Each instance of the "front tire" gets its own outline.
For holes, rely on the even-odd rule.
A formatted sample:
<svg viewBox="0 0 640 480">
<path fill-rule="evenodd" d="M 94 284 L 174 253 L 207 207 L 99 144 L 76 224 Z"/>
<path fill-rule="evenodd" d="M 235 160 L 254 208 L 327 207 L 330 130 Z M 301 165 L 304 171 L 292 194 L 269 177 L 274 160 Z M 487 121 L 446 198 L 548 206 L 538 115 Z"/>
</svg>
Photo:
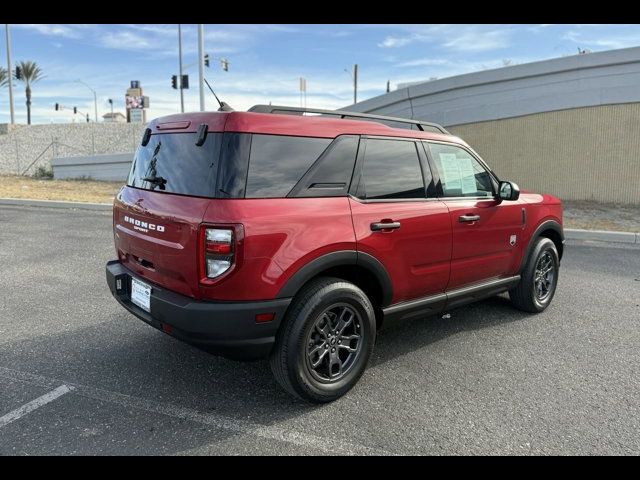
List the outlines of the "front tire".
<svg viewBox="0 0 640 480">
<path fill-rule="evenodd" d="M 374 346 L 376 333 L 376 324 L 373 306 L 364 292 L 352 283 L 335 278 L 323 277 L 309 282 L 295 297 L 279 331 L 270 359 L 271 367 L 277 381 L 286 391 L 304 400 L 315 403 L 326 403 L 337 399 L 350 390 L 357 382 L 365 369 Z"/>
<path fill-rule="evenodd" d="M 515 307 L 526 312 L 537 313 L 544 311 L 550 304 L 554 296 L 558 281 L 559 267 L 559 258 L 556 246 L 551 240 L 545 237 L 539 237 L 535 242 L 530 254 L 522 271 L 521 280 L 515 288 L 509 291 L 510 299 Z"/>
</svg>

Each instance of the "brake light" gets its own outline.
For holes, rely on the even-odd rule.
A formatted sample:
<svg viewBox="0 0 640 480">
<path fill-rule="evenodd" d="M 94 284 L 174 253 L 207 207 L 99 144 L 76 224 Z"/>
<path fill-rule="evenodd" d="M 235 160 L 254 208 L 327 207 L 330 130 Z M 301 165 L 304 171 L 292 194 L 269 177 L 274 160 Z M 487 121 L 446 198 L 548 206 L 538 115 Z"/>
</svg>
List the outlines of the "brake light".
<svg viewBox="0 0 640 480">
<path fill-rule="evenodd" d="M 242 224 L 225 224 L 221 225 L 209 224 L 200 225 L 198 248 L 198 265 L 200 284 L 205 285 L 213 285 L 242 263 L 242 249 L 244 238 L 244 229 Z"/>
<path fill-rule="evenodd" d="M 218 277 L 227 271 L 231 266 L 233 262 L 233 249 L 234 235 L 232 229 L 210 228 L 205 228 L 204 232 L 204 258 L 205 274 L 206 278 L 212 279 Z"/>
</svg>

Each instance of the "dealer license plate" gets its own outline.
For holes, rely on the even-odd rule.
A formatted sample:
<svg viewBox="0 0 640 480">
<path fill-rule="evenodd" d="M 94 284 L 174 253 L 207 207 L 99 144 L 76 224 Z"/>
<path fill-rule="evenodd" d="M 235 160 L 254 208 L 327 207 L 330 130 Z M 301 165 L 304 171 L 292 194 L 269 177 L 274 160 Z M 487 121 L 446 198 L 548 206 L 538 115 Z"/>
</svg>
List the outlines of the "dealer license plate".
<svg viewBox="0 0 640 480">
<path fill-rule="evenodd" d="M 132 277 L 131 284 L 131 302 L 148 312 L 150 312 L 150 308 L 151 288 L 150 286 Z"/>
</svg>

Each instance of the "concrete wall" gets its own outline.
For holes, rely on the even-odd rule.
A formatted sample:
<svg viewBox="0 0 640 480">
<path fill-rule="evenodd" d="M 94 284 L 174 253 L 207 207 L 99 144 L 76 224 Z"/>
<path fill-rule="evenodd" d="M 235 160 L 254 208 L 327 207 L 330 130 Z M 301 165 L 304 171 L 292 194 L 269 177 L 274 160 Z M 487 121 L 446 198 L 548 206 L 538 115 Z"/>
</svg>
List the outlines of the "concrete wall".
<svg viewBox="0 0 640 480">
<path fill-rule="evenodd" d="M 542 113 L 513 118 L 447 127 L 451 132 L 467 141 L 497 173 L 500 178 L 516 181 L 521 188 L 554 194 L 564 200 L 591 200 L 603 202 L 640 205 L 640 103 L 589 107 Z"/>
<path fill-rule="evenodd" d="M 51 162 L 55 179 L 82 178 L 90 178 L 95 180 L 110 181 L 125 181 L 128 176 L 133 156 L 131 152 L 124 154 L 112 154 L 89 156 L 83 156 L 60 158 L 53 158 Z"/>
<path fill-rule="evenodd" d="M 495 169 L 500 177 L 513 180 L 524 188 L 551 193 L 568 200 L 590 200 L 640 205 L 640 47 L 579 55 L 479 72 L 410 85 L 343 109 L 386 115 L 413 118 L 440 123 L 465 140 Z"/>
<path fill-rule="evenodd" d="M 99 154 L 126 153 L 134 152 L 146 125 L 141 124 L 103 123 L 82 123 L 70 124 L 22 125 L 0 125 L 0 173 L 20 173 L 41 154 L 40 159 L 29 169 L 28 174 L 33 173 L 38 166 L 43 165 L 48 166 L 52 158 L 59 157 L 84 156 Z"/>
</svg>

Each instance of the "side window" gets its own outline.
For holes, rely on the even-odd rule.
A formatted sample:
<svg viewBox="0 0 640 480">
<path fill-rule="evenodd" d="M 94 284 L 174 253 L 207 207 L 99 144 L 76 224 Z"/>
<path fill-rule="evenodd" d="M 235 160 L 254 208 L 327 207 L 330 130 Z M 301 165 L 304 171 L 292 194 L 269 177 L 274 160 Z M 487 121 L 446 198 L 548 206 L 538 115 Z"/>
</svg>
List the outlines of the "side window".
<svg viewBox="0 0 640 480">
<path fill-rule="evenodd" d="M 425 198 L 426 194 L 423 177 L 415 142 L 407 141 L 380 139 L 374 139 L 368 138 L 366 142 L 363 167 L 357 193 L 358 197 L 366 199 L 392 199 Z"/>
<path fill-rule="evenodd" d="M 218 178 L 217 193 L 219 198 L 244 198 L 251 143 L 251 134 L 241 133 L 226 132 L 223 139 L 218 174 Z"/>
<path fill-rule="evenodd" d="M 285 197 L 331 142 L 333 139 L 273 135 L 253 134 L 251 148 L 246 189 L 246 198 Z"/>
<path fill-rule="evenodd" d="M 439 176 L 444 197 L 493 197 L 494 193 L 490 174 L 474 157 L 465 150 L 457 146 L 429 143 L 429 147 Z"/>
<path fill-rule="evenodd" d="M 337 137 L 314 164 L 289 194 L 292 197 L 323 197 L 346 196 L 349 188 L 357 153 L 359 141 L 359 136 L 353 135 L 343 135 Z"/>
</svg>

